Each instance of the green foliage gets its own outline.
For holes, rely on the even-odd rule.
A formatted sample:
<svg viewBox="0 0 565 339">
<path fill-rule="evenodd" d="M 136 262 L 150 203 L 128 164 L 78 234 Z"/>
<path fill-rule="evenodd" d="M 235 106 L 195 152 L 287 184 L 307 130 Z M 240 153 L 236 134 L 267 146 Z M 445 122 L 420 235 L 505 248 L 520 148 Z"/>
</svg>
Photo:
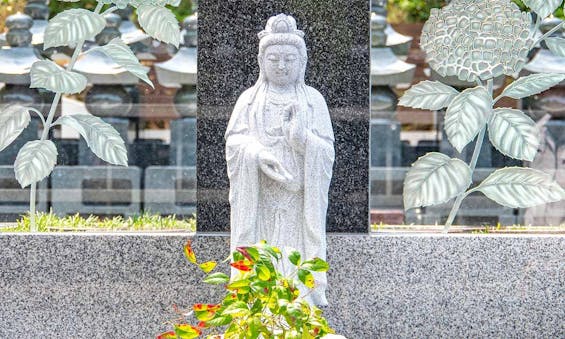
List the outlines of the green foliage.
<svg viewBox="0 0 565 339">
<path fill-rule="evenodd" d="M 389 0 L 388 5 L 389 17 L 391 17 L 392 21 L 397 23 L 402 22 L 424 22 L 428 19 L 432 8 L 441 8 L 446 4 L 446 0 Z M 563 9 L 563 3 L 554 14 L 556 16 L 560 18 L 564 18 Z M 521 0 L 511 0 L 515 3 L 524 11 L 528 9 Z"/>
<path fill-rule="evenodd" d="M 147 213 L 132 217 L 124 218 L 120 216 L 109 218 L 101 218 L 91 215 L 86 218 L 82 217 L 78 214 L 64 217 L 60 217 L 52 213 L 36 212 L 36 221 L 39 232 L 83 231 L 142 231 L 165 230 L 185 230 L 193 232 L 196 230 L 196 219 L 192 218 L 184 220 L 177 220 L 175 216 L 163 216 Z M 30 219 L 28 214 L 17 221 L 16 225 L 12 226 L 0 227 L 0 232 L 30 232 Z"/>
<path fill-rule="evenodd" d="M 220 338 L 219 331 L 225 339 L 270 338 L 279 339 L 296 338 L 300 339 L 319 338 L 334 332 L 329 326 L 320 309 L 311 305 L 300 295 L 299 284 L 303 284 L 311 291 L 315 286 L 312 272 L 325 272 L 330 268 L 326 262 L 318 258 L 300 261 L 300 254 L 294 250 L 289 250 L 289 259 L 297 270 L 289 276 L 285 276 L 276 269 L 283 259 L 282 251 L 263 242 L 247 247 L 239 247 L 230 257 L 232 270 L 238 273 L 230 279 L 228 275 L 218 272 L 208 274 L 204 279 L 205 284 L 223 285 L 226 290 L 223 300 L 217 304 L 193 304 L 193 313 L 199 322 L 197 326 L 189 325 L 184 316 L 174 325 L 176 330 L 161 334 L 158 338 L 167 338 L 188 339 L 200 337 L 204 331 L 210 334 L 206 338 Z M 190 241 L 185 244 L 184 252 L 190 262 L 198 266 Z M 182 326 L 183 332 L 177 329 Z"/>
<path fill-rule="evenodd" d="M 93 0 L 81 0 L 77 2 L 68 2 L 60 1 L 54 0 L 56 1 L 50 1 L 49 5 L 50 11 L 50 16 L 52 17 L 61 12 L 67 9 L 74 8 L 82 8 L 90 10 L 94 9 L 99 1 Z M 167 6 L 175 15 L 180 22 L 189 15 L 193 13 L 191 12 L 192 5 L 191 0 L 181 0 L 179 6 L 175 7 L 171 6 Z M 136 21 L 135 12 L 132 20 Z"/>
</svg>

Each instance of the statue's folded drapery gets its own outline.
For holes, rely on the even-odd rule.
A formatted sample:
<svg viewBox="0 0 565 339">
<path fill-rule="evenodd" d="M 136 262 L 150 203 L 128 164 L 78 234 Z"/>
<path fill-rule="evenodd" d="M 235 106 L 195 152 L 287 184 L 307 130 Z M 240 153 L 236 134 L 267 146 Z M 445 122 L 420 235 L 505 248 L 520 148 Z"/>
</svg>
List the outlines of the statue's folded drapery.
<svg viewBox="0 0 565 339">
<path fill-rule="evenodd" d="M 295 90 L 295 98 L 304 111 L 300 116 L 306 129 L 304 149 L 292 150 L 303 163 L 298 167 L 304 172 L 298 177 L 303 178 L 299 194 L 301 206 L 295 210 L 301 211 L 301 225 L 297 225 L 300 234 L 276 232 L 268 229 L 272 220 L 258 220 L 263 216 L 261 209 L 262 183 L 265 178 L 259 165 L 258 154 L 264 150 L 269 150 L 269 145 L 264 118 L 266 101 L 268 97 L 268 84 L 258 84 L 242 93 L 233 111 L 225 136 L 226 140 L 226 156 L 230 188 L 229 199 L 231 207 L 231 251 L 237 246 L 253 244 L 263 239 L 260 237 L 269 235 L 284 238 L 265 239 L 276 246 L 287 246 L 295 248 L 301 252 L 305 258 L 319 257 L 325 260 L 326 252 L 325 224 L 328 202 L 328 193 L 335 155 L 333 145 L 334 139 L 330 116 L 324 99 L 318 91 L 306 85 L 296 85 Z M 319 285 L 313 296 L 314 302 L 318 304 L 325 304 L 325 293 L 326 279 L 325 274 L 316 274 L 316 280 Z M 272 219 L 273 228 L 277 224 Z M 287 220 L 295 220 L 291 217 Z"/>
</svg>

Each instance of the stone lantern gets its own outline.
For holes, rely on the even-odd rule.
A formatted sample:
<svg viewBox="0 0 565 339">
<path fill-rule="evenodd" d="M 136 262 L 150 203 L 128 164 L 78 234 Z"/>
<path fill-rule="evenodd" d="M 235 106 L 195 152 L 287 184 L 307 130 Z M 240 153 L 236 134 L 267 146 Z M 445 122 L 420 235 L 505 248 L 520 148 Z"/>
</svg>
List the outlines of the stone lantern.
<svg viewBox="0 0 565 339">
<path fill-rule="evenodd" d="M 372 13 L 371 18 L 371 105 L 371 150 L 371 166 L 378 166 L 395 167 L 401 165 L 400 122 L 396 120 L 396 109 L 398 102 L 398 97 L 393 90 L 394 86 L 401 84 L 410 84 L 413 78 L 416 66 L 402 61 L 396 56 L 391 48 L 386 46 L 387 37 L 386 30 L 386 20 L 384 16 Z"/>
<path fill-rule="evenodd" d="M 94 115 L 101 117 L 116 128 L 124 140 L 127 140 L 127 134 L 130 118 L 136 118 L 134 106 L 134 97 L 132 97 L 131 88 L 135 86 L 139 81 L 137 77 L 115 63 L 110 57 L 97 49 L 89 52 L 77 61 L 73 71 L 81 73 L 87 77 L 88 83 L 93 86 L 86 91 L 85 104 L 88 111 Z M 92 47 L 105 45 L 113 39 L 121 35 L 119 30 L 121 19 L 119 15 L 112 13 L 105 15 L 106 25 L 103 31 L 95 37 L 96 44 Z M 85 142 L 81 139 L 79 146 L 79 165 L 101 165 L 106 164 L 91 153 Z"/>
<path fill-rule="evenodd" d="M 196 163 L 196 123 L 197 93 L 196 89 L 197 77 L 197 22 L 198 18 L 196 13 L 186 18 L 183 22 L 184 33 L 183 38 L 184 42 L 182 46 L 173 58 L 165 62 L 155 64 L 157 78 L 160 84 L 166 87 L 175 87 L 179 88 L 174 98 L 175 107 L 181 119 L 171 121 L 171 142 L 170 161 L 171 165 L 186 166 L 194 166 Z"/>
<path fill-rule="evenodd" d="M 33 63 L 37 61 L 41 60 L 35 49 L 31 46 L 32 36 L 30 29 L 32 27 L 33 21 L 30 16 L 23 14 L 15 14 L 7 18 L 6 23 L 8 30 L 6 37 L 9 47 L 0 49 L 0 84 L 0 100 L 0 104 L 21 104 L 27 106 L 33 107 L 40 111 L 44 111 L 46 107 L 46 99 L 35 89 L 29 88 L 30 82 L 30 70 Z M 25 142 L 37 139 L 40 122 L 33 113 L 34 118 L 28 127 L 16 141 L 0 154 L 0 164 L 12 165 L 15 160 L 18 150 Z"/>
<path fill-rule="evenodd" d="M 391 48 L 396 55 L 406 57 L 412 44 L 413 38 L 399 33 L 387 22 L 385 32 L 387 36 L 386 47 Z M 372 13 L 382 16 L 386 18 L 387 16 L 387 0 L 372 0 Z"/>
</svg>

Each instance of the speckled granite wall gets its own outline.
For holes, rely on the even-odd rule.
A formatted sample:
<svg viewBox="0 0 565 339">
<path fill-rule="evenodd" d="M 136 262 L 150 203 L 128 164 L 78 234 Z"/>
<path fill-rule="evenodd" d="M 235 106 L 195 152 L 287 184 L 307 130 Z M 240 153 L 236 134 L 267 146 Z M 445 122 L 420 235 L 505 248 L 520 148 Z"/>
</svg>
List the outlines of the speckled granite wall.
<svg viewBox="0 0 565 339">
<path fill-rule="evenodd" d="M 269 0 L 231 0 L 227 1 L 201 1 L 199 5 L 198 136 L 198 229 L 202 231 L 225 231 L 229 229 L 228 179 L 226 174 L 224 133 L 235 102 L 240 94 L 255 83 L 259 72 L 257 63 L 258 43 L 257 33 L 263 30 L 268 17 L 282 12 L 295 16 L 299 29 L 304 31 L 309 57 L 306 79 L 307 84 L 319 90 L 325 96 L 331 115 L 336 141 L 336 159 L 329 200 L 328 230 L 335 232 L 368 232 L 369 76 L 369 0 Z"/>
<path fill-rule="evenodd" d="M 335 234 L 328 237 L 328 252 L 330 265 L 328 298 L 331 305 L 324 311 L 332 326 L 350 339 L 401 338 L 564 338 L 565 332 L 565 236 L 544 236 L 438 235 L 368 236 Z M 152 338 L 156 334 L 167 329 L 165 322 L 174 318 L 173 303 L 184 309 L 196 302 L 214 302 L 219 300 L 219 289 L 198 283 L 204 275 L 183 257 L 182 246 L 188 235 L 136 235 L 0 235 L 0 338 Z M 223 258 L 227 255 L 228 237 L 199 235 L 193 242 L 196 254 L 202 260 Z"/>
</svg>

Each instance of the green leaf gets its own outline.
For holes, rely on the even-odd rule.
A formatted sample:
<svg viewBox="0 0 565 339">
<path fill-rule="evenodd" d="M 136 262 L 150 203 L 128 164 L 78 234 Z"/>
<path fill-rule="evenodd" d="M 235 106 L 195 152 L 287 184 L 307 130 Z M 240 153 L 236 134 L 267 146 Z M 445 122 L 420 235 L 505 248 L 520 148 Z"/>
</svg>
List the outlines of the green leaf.
<svg viewBox="0 0 565 339">
<path fill-rule="evenodd" d="M 178 48 L 180 41 L 180 30 L 178 21 L 172 12 L 166 8 L 154 5 L 142 5 L 137 8 L 138 22 L 145 32 L 157 40 L 158 40 L 171 44 Z"/>
<path fill-rule="evenodd" d="M 403 197 L 405 210 L 418 207 L 423 207 L 443 203 L 448 201 L 465 191 L 471 185 L 472 179 L 472 172 L 468 165 L 464 162 L 458 159 L 452 159 L 441 153 L 433 152 L 427 154 L 416 161 L 409 170 L 406 176 L 404 183 Z"/>
<path fill-rule="evenodd" d="M 488 177 L 477 187 L 472 191 L 479 191 L 485 194 L 489 198 L 502 205 L 513 208 L 526 208 L 547 203 L 556 202 L 565 199 L 565 191 L 550 175 L 535 169 L 516 167 L 498 169 Z"/>
<path fill-rule="evenodd" d="M 93 12 L 85 9 L 78 8 L 66 10 L 58 14 L 49 21 L 44 33 L 44 49 L 60 46 L 68 46 L 73 47 L 80 42 L 92 38 L 104 29 L 106 22 L 102 15 Z"/>
<path fill-rule="evenodd" d="M 271 273 L 269 269 L 264 265 L 259 264 L 259 265 L 256 266 L 256 270 L 257 276 L 260 280 L 265 281 L 266 281 L 270 280 L 271 276 Z"/>
<path fill-rule="evenodd" d="M 178 325 L 174 325 L 175 334 L 181 339 L 192 339 L 200 337 L 201 331 L 197 328 L 188 324 L 180 324 Z"/>
<path fill-rule="evenodd" d="M 65 94 L 71 94 L 78 93 L 85 89 L 88 81 L 84 75 L 70 71 L 65 70 L 53 62 L 52 61 L 40 60 L 42 61 L 37 61 L 32 65 L 30 73 L 31 81 L 30 88 L 44 88 L 50 91 Z"/>
<path fill-rule="evenodd" d="M 493 145 L 503 154 L 516 159 L 531 161 L 536 157 L 539 144 L 539 138 L 535 122 L 521 111 L 507 108 L 495 109 L 494 113 L 489 122 L 489 137 Z"/>
<path fill-rule="evenodd" d="M 235 318 L 247 316 L 251 314 L 251 313 L 246 303 L 242 301 L 237 301 L 226 308 L 222 313 L 224 315 L 229 315 Z"/>
<path fill-rule="evenodd" d="M 221 272 L 217 272 L 212 274 L 211 274 L 204 278 L 203 282 L 214 285 L 226 284 L 229 280 L 229 276 Z"/>
<path fill-rule="evenodd" d="M 298 275 L 299 279 L 305 286 L 309 288 L 313 288 L 315 285 L 315 281 L 313 275 L 310 271 L 303 269 L 299 269 L 298 271 Z"/>
<path fill-rule="evenodd" d="M 211 272 L 216 266 L 218 264 L 214 261 L 209 261 L 199 264 L 199 268 L 204 272 L 207 273 Z"/>
<path fill-rule="evenodd" d="M 224 326 L 230 323 L 233 319 L 234 318 L 228 315 L 221 315 L 223 316 L 218 316 L 206 322 L 207 325 L 210 326 L 219 327 Z"/>
<path fill-rule="evenodd" d="M 402 96 L 399 102 L 399 105 L 407 107 L 431 110 L 439 110 L 448 106 L 459 93 L 457 90 L 452 87 L 437 81 L 423 81 L 413 86 Z"/>
<path fill-rule="evenodd" d="M 316 257 L 306 261 L 302 263 L 301 267 L 308 270 L 318 272 L 325 272 L 329 270 L 329 266 L 327 262 L 321 259 Z"/>
<path fill-rule="evenodd" d="M 515 99 L 520 99 L 544 92 L 549 89 L 565 80 L 565 74 L 547 73 L 543 73 L 539 74 L 534 74 L 520 78 L 507 86 L 501 95 L 501 97 L 509 97 Z"/>
<path fill-rule="evenodd" d="M 227 289 L 233 290 L 238 289 L 244 287 L 248 287 L 250 283 L 250 280 L 248 279 L 243 279 L 241 280 L 233 281 L 227 285 Z"/>
<path fill-rule="evenodd" d="M 14 166 L 15 175 L 22 188 L 26 187 L 31 184 L 40 181 L 49 175 L 52 171 L 56 163 L 58 154 L 55 144 L 49 140 L 37 140 L 33 141 L 27 142 L 18 152 Z"/>
<path fill-rule="evenodd" d="M 270 291 L 272 286 L 273 285 L 268 282 L 264 281 L 253 281 L 250 285 L 251 290 L 252 290 L 256 293 L 264 295 L 268 295 Z"/>
<path fill-rule="evenodd" d="M 86 141 L 93 153 L 103 160 L 111 164 L 124 166 L 128 167 L 128 161 L 127 150 L 123 139 L 113 126 L 107 123 L 101 119 L 95 116 L 87 114 L 71 115 L 64 116 L 58 119 L 55 124 L 65 125 L 74 129 L 80 133 Z"/>
<path fill-rule="evenodd" d="M 0 105 L 0 151 L 4 150 L 8 146 L 19 136 L 28 125 L 31 120 L 31 117 L 27 108 L 17 104 L 11 105 Z"/>
<path fill-rule="evenodd" d="M 261 312 L 264 306 L 260 299 L 257 299 L 253 304 L 251 308 L 251 313 L 255 314 L 256 313 Z"/>
<path fill-rule="evenodd" d="M 290 262 L 294 265 L 297 266 L 299 265 L 301 258 L 301 254 L 296 249 L 288 247 L 286 250 L 289 255 L 288 257 Z"/>
<path fill-rule="evenodd" d="M 472 141 L 486 124 L 487 118 L 492 112 L 493 101 L 491 96 L 485 88 L 481 87 L 466 89 L 453 99 L 446 112 L 445 119 L 445 130 L 450 143 L 461 153 L 464 147 Z"/>
</svg>

